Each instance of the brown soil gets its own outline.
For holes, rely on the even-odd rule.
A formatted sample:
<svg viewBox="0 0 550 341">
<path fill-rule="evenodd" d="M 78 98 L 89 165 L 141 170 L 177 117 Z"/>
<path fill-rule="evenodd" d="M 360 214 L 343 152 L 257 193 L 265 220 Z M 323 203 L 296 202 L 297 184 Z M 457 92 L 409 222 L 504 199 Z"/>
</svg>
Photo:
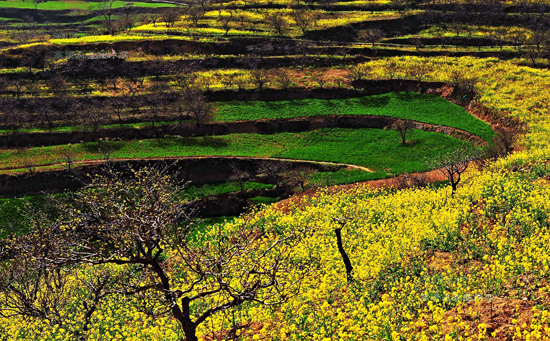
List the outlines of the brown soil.
<svg viewBox="0 0 550 341">
<path fill-rule="evenodd" d="M 474 335 L 478 333 L 478 326 L 482 323 L 486 325 L 486 340 L 501 341 L 510 341 L 514 340 L 515 326 L 522 326 L 525 322 L 528 326 L 533 316 L 533 302 L 511 298 L 493 297 L 483 297 L 479 303 L 471 302 L 447 312 L 444 319 L 445 323 L 442 324 L 442 330 L 446 333 L 452 332 L 456 328 L 457 320 L 462 321 L 469 326 Z"/>
<path fill-rule="evenodd" d="M 392 178 L 366 181 L 352 184 L 338 185 L 329 187 L 328 190 L 332 192 L 338 192 L 364 186 L 369 186 L 375 188 L 390 188 L 401 189 L 411 187 L 408 177 L 415 177 L 420 178 L 427 183 L 433 183 L 437 181 L 445 181 L 446 177 L 438 169 L 424 172 L 405 174 Z M 290 213 L 293 208 L 305 208 L 307 201 L 305 199 L 313 197 L 317 194 L 318 189 L 309 189 L 290 198 L 281 201 L 277 203 L 279 209 L 286 213 Z"/>
</svg>

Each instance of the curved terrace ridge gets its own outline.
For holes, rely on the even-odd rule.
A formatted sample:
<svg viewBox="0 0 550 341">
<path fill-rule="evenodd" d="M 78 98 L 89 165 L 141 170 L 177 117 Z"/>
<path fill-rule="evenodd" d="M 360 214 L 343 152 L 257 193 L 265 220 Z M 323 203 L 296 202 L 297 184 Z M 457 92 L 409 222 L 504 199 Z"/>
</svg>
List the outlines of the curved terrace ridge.
<svg viewBox="0 0 550 341">
<path fill-rule="evenodd" d="M 225 122 L 215 122 L 198 125 L 191 123 L 175 124 L 144 128 L 133 128 L 127 127 L 100 129 L 96 132 L 91 131 L 71 132 L 37 132 L 0 135 L 0 146 L 7 148 L 30 147 L 61 145 L 96 141 L 100 139 L 112 139 L 127 140 L 150 139 L 165 136 L 197 137 L 247 133 L 268 134 L 287 132 L 299 132 L 310 131 L 325 128 L 345 128 L 352 129 L 356 128 L 387 129 L 393 125 L 397 120 L 412 122 L 415 129 L 431 132 L 442 133 L 460 139 L 472 142 L 478 145 L 486 145 L 487 141 L 479 136 L 464 130 L 448 126 L 424 123 L 417 121 L 384 116 L 332 115 L 291 118 L 283 118 Z"/>
</svg>

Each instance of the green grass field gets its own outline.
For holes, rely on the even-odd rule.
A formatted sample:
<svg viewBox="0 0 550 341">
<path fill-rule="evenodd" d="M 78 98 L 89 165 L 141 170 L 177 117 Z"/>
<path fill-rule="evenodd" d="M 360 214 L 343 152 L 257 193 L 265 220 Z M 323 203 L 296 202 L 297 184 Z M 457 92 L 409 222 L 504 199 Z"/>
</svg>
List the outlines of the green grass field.
<svg viewBox="0 0 550 341">
<path fill-rule="evenodd" d="M 184 198 L 190 200 L 206 197 L 241 191 L 241 189 L 239 184 L 235 182 L 226 182 L 224 183 L 218 183 L 199 185 L 189 185 L 185 187 Z M 251 190 L 270 189 L 274 187 L 274 185 L 255 182 L 246 182 L 243 186 L 245 191 Z"/>
<path fill-rule="evenodd" d="M 356 98 L 331 100 L 321 99 L 312 99 L 289 101 L 280 101 L 220 102 L 216 103 L 218 109 L 215 114 L 214 121 L 223 122 L 242 120 L 253 120 L 273 118 L 287 118 L 323 115 L 367 115 L 388 116 L 414 120 L 427 123 L 444 125 L 465 130 L 481 137 L 487 141 L 491 141 L 493 134 L 490 125 L 474 117 L 461 107 L 453 104 L 438 96 L 402 92 Z M 50 129 L 36 128 L 19 130 L 23 132 L 56 131 L 60 132 L 79 131 L 83 128 L 79 126 L 62 126 Z M 139 128 L 150 127 L 150 122 L 141 122 L 143 123 L 124 124 L 125 127 Z M 119 128 L 119 124 L 101 125 L 101 128 Z M 177 123 L 175 120 L 166 122 L 157 122 L 156 125 L 173 124 Z M 5 130 L 0 130 L 0 133 L 10 133 Z"/>
<path fill-rule="evenodd" d="M 62 10 L 83 9 L 85 10 L 98 8 L 99 2 L 76 1 L 47 1 L 38 4 L 37 9 L 40 10 Z M 31 9 L 35 9 L 35 5 L 32 1 L 14 0 L 2 0 L 0 3 L 0 8 L 12 8 Z M 146 7 L 150 8 L 163 7 L 173 7 L 174 5 L 159 3 L 132 2 L 134 7 Z M 113 8 L 119 8 L 125 6 L 130 1 L 114 1 Z"/>
<path fill-rule="evenodd" d="M 270 157 L 354 164 L 370 168 L 385 175 L 421 171 L 427 168 L 425 160 L 454 149 L 464 147 L 467 143 L 439 133 L 433 133 L 417 130 L 413 131 L 408 139 L 414 142 L 405 146 L 400 143 L 398 132 L 374 129 L 319 129 L 321 130 L 297 133 L 282 133 L 270 135 L 252 134 L 237 134 L 222 136 L 187 138 L 174 137 L 157 140 L 122 141 L 102 142 L 101 147 L 103 151 L 108 150 L 112 158 L 141 158 L 183 156 L 200 156 L 205 155 Z M 70 146 L 56 146 L 32 148 L 25 150 L 6 150 L 0 153 L 0 168 L 23 168 L 25 163 L 31 162 L 36 165 L 58 163 L 70 151 L 77 160 L 99 160 L 105 157 L 105 152 L 100 151 L 97 143 L 87 143 Z"/>
<path fill-rule="evenodd" d="M 414 120 L 426 123 L 445 125 L 465 130 L 481 137 L 487 141 L 491 140 L 493 133 L 488 124 L 474 117 L 461 107 L 453 104 L 438 96 L 404 92 L 355 98 L 326 100 L 322 99 L 310 99 L 287 101 L 277 101 L 269 102 L 261 101 L 217 103 L 218 109 L 215 120 L 220 121 L 252 120 L 272 118 L 289 118 L 322 115 L 375 115 L 395 117 Z"/>
</svg>

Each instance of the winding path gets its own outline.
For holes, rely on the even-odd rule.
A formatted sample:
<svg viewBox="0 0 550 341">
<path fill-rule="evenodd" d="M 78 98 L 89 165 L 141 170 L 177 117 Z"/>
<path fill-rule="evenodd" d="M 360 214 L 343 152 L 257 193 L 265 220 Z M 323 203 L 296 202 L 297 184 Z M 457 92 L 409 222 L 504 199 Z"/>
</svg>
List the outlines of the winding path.
<svg viewBox="0 0 550 341">
<path fill-rule="evenodd" d="M 304 163 L 332 166 L 336 166 L 351 169 L 358 169 L 367 172 L 374 173 L 375 171 L 366 167 L 352 164 L 330 162 L 324 161 L 318 161 L 295 159 L 264 157 L 234 156 L 223 156 L 208 155 L 204 156 L 184 156 L 180 157 L 176 156 L 170 157 L 129 158 L 113 158 L 108 160 L 114 162 L 136 161 L 159 160 L 165 161 L 166 160 L 181 160 L 185 159 L 189 160 L 200 159 L 228 159 L 251 160 L 267 160 L 283 162 Z M 59 163 L 48 163 L 35 167 L 35 171 L 50 171 L 57 170 L 62 167 Z M 81 160 L 82 161 L 74 162 L 71 167 L 98 165 L 103 163 L 107 160 Z M 20 171 L 25 168 L 19 167 L 13 167 L 9 168 L 0 168 L 0 174 L 10 174 L 10 170 L 12 172 Z M 47 168 L 58 165 L 58 168 Z"/>
</svg>

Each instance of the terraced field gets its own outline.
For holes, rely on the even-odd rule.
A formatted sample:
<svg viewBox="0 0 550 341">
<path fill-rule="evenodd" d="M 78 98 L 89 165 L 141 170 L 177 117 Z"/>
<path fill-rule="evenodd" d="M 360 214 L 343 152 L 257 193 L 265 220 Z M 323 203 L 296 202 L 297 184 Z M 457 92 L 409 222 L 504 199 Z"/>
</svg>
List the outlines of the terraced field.
<svg viewBox="0 0 550 341">
<path fill-rule="evenodd" d="M 63 1 L 32 2 L 0 1 L 0 250 L 0 340 L 410 340 L 546 340 L 550 338 L 550 261 L 549 121 L 548 19 L 550 4 L 520 1 L 420 2 L 387 1 L 301 2 L 282 0 L 251 0 L 224 2 L 154 3 Z"/>
</svg>

